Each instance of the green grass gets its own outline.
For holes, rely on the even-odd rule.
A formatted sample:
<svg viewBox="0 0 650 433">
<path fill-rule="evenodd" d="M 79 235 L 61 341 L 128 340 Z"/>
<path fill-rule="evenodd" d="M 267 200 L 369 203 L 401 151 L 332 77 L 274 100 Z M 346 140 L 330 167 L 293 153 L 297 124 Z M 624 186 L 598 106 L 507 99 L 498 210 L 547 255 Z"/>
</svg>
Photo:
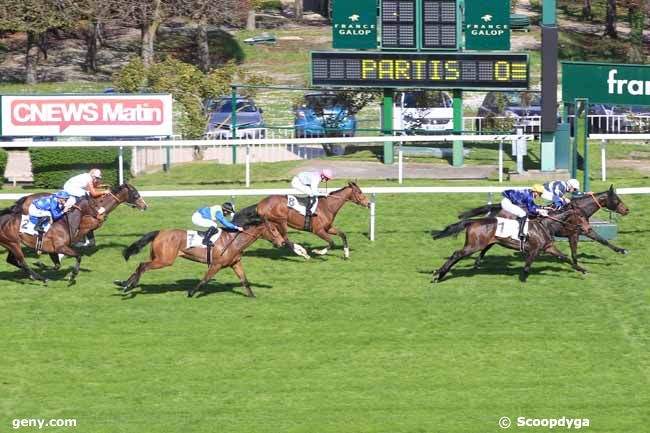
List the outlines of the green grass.
<svg viewBox="0 0 650 433">
<path fill-rule="evenodd" d="M 484 195 L 378 196 L 377 241 L 367 241 L 368 211 L 348 204 L 336 221 L 349 234 L 353 257 L 343 262 L 341 249 L 307 263 L 260 240 L 244 256 L 244 266 L 258 298 L 245 299 L 232 270 L 221 271 L 204 296 L 187 300 L 184 291 L 194 286 L 206 266 L 179 260 L 173 267 L 144 274 L 141 289 L 126 297 L 116 292 L 110 281 L 127 277 L 147 253 L 142 253 L 125 264 L 120 250 L 153 228 L 189 226 L 191 211 L 213 199 L 152 199 L 147 213 L 120 207 L 97 234 L 101 250 L 84 260 L 77 285 L 69 288 L 57 273 L 48 288 L 32 283 L 4 262 L 0 266 L 2 282 L 0 340 L 5 343 L 1 362 L 0 424 L 5 432 L 15 418 L 75 418 L 82 432 L 263 432 L 346 433 L 481 432 L 498 431 L 497 420 L 502 416 L 590 418 L 590 433 L 643 432 L 648 422 L 650 362 L 649 292 L 645 274 L 644 245 L 650 241 L 649 197 L 624 197 L 633 212 L 620 221 L 618 243 L 632 251 L 625 258 L 596 245 L 581 243 L 582 263 L 592 272 L 584 277 L 547 257 L 536 261 L 529 282 L 521 285 L 516 277 L 523 263 L 515 252 L 494 248 L 481 271 L 473 272 L 468 261 L 460 263 L 440 286 L 430 284 L 430 275 L 463 240 L 459 239 L 432 241 L 427 232 L 453 221 L 457 211 L 483 203 Z M 292 234 L 293 239 L 313 248 L 323 243 L 306 234 Z M 241 205 L 253 202 L 254 198 L 241 199 Z"/>
</svg>

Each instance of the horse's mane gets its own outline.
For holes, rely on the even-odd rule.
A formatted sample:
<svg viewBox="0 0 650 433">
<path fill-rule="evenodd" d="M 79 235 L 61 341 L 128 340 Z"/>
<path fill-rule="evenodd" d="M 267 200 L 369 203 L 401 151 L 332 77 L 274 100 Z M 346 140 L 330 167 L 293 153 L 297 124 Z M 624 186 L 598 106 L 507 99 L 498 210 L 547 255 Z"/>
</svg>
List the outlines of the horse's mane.
<svg viewBox="0 0 650 433">
<path fill-rule="evenodd" d="M 124 183 L 123 184 L 114 186 L 112 186 L 110 191 L 111 191 L 112 194 L 116 194 L 118 193 L 125 188 L 128 188 L 130 184 Z"/>
<path fill-rule="evenodd" d="M 264 222 L 264 220 L 257 212 L 257 204 L 253 204 L 253 205 L 246 207 L 235 213 L 232 220 L 233 224 L 243 227 L 250 226 L 258 226 Z"/>
<path fill-rule="evenodd" d="M 328 194 L 329 195 L 331 195 L 342 191 L 353 186 L 353 185 L 358 186 L 356 183 L 357 182 L 350 181 L 347 185 L 343 187 L 333 191 Z"/>
</svg>

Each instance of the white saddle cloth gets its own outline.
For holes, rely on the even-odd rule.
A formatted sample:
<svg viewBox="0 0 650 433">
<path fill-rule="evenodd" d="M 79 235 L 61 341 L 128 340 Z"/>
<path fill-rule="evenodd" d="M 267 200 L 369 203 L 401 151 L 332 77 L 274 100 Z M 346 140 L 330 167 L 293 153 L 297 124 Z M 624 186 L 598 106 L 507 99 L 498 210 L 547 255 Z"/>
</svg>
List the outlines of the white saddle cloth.
<svg viewBox="0 0 650 433">
<path fill-rule="evenodd" d="M 204 237 L 194 230 L 186 230 L 186 248 L 190 248 L 199 247 L 206 248 L 206 245 L 203 244 Z M 214 245 L 221 234 L 223 230 L 219 227 L 217 233 L 211 237 L 211 241 Z"/>
<path fill-rule="evenodd" d="M 29 235 L 37 235 L 38 232 L 35 229 L 35 224 L 31 222 L 29 215 L 22 215 L 21 220 L 19 232 Z M 49 231 L 51 224 L 48 222 L 44 227 L 45 232 Z"/>
<path fill-rule="evenodd" d="M 287 201 L 288 207 L 292 208 L 298 212 L 302 215 L 306 215 L 306 208 L 295 196 L 291 195 L 287 195 Z M 311 210 L 312 215 L 315 215 L 318 204 L 318 198 L 316 198 L 312 207 Z"/>
<path fill-rule="evenodd" d="M 501 238 L 511 238 L 515 240 L 519 240 L 518 234 L 519 232 L 519 224 L 517 220 L 512 219 L 508 219 L 497 217 L 497 228 L 495 236 Z M 529 222 L 527 218 L 524 229 L 524 234 L 528 234 Z"/>
</svg>

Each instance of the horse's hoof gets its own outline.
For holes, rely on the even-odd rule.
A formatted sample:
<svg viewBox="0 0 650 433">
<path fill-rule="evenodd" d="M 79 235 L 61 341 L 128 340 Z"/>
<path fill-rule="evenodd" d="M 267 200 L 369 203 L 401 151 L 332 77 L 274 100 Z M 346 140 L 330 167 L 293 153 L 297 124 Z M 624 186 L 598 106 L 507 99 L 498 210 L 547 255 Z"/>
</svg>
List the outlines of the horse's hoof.
<svg viewBox="0 0 650 433">
<path fill-rule="evenodd" d="M 437 275 L 439 274 L 439 270 L 434 270 L 432 273 L 432 275 Z"/>
<path fill-rule="evenodd" d="M 46 278 L 44 279 L 43 280 L 43 284 L 46 288 L 48 285 L 48 281 L 50 281 Z"/>
<path fill-rule="evenodd" d="M 121 280 L 115 280 L 114 279 L 113 284 L 121 288 L 124 288 L 126 286 L 126 282 Z"/>
<path fill-rule="evenodd" d="M 191 298 L 192 298 L 195 293 L 195 291 L 189 291 L 187 294 L 188 297 Z"/>
<path fill-rule="evenodd" d="M 131 287 L 127 285 L 123 285 L 125 286 L 121 287 L 123 293 L 128 293 L 131 289 L 132 291 L 132 287 Z"/>
<path fill-rule="evenodd" d="M 435 284 L 440 283 L 441 279 L 439 278 L 435 278 L 431 280 L 431 283 Z"/>
<path fill-rule="evenodd" d="M 619 252 L 619 253 L 623 255 L 626 255 L 630 252 L 626 249 L 624 249 Z"/>
<path fill-rule="evenodd" d="M 76 282 L 76 279 L 70 279 L 69 284 L 68 282 L 68 286 L 72 286 L 76 284 L 77 280 Z"/>
</svg>

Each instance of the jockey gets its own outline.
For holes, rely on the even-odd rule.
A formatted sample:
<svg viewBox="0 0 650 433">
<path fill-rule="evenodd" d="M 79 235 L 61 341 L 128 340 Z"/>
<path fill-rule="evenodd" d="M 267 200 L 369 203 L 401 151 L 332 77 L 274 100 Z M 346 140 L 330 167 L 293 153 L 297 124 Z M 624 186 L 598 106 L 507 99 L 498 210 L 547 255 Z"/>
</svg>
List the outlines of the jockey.
<svg viewBox="0 0 650 433">
<path fill-rule="evenodd" d="M 99 183 L 102 177 L 101 169 L 94 168 L 85 173 L 79 174 L 67 180 L 62 188 L 70 196 L 65 205 L 66 211 L 81 200 L 90 196 L 94 198 L 100 197 L 107 191 L 100 191 L 95 188 L 101 188 L 109 186 Z M 84 243 L 78 243 L 77 246 L 87 246 L 95 244 L 94 234 L 92 231 L 87 234 L 87 238 Z M 71 226 L 75 226 L 74 222 Z"/>
<path fill-rule="evenodd" d="M 553 202 L 556 208 L 560 208 L 569 203 L 570 199 L 566 197 L 566 193 L 570 193 L 574 194 L 578 192 L 580 187 L 580 182 L 576 179 L 570 179 L 567 181 L 555 181 L 543 183 L 544 191 L 541 196 L 544 200 Z"/>
<path fill-rule="evenodd" d="M 218 227 L 217 222 L 221 223 L 225 228 L 232 230 L 243 231 L 243 228 L 232 223 L 225 217 L 234 213 L 234 207 L 230 202 L 226 202 L 221 205 L 216 205 L 209 207 L 203 207 L 194 212 L 192 216 L 192 221 L 195 225 L 208 228 L 204 237 L 203 244 L 209 247 L 211 246 L 210 238 L 217 233 Z"/>
<path fill-rule="evenodd" d="M 42 242 L 42 237 L 45 230 L 45 226 L 49 223 L 59 220 L 67 210 L 64 205 L 69 196 L 66 192 L 61 191 L 52 195 L 41 197 L 34 200 L 29 207 L 29 215 L 30 221 L 35 225 L 34 229 L 38 232 L 37 250 L 40 250 L 40 246 Z"/>
<path fill-rule="evenodd" d="M 506 190 L 502 193 L 504 197 L 501 202 L 502 209 L 516 216 L 519 224 L 519 237 L 523 247 L 523 243 L 525 239 L 524 230 L 525 225 L 528 215 L 538 215 L 547 216 L 549 212 L 535 204 L 534 199 L 539 198 L 544 191 L 544 187 L 540 184 L 536 184 L 530 189 L 517 190 L 513 189 Z"/>
<path fill-rule="evenodd" d="M 319 196 L 319 185 L 321 181 L 325 181 L 326 183 L 333 178 L 333 170 L 325 168 L 318 172 L 302 172 L 293 177 L 291 183 L 292 187 L 302 193 L 307 195 L 309 199 L 306 207 L 305 218 L 305 230 L 311 230 L 311 220 L 312 214 L 311 209 L 315 200 L 315 198 Z"/>
</svg>

